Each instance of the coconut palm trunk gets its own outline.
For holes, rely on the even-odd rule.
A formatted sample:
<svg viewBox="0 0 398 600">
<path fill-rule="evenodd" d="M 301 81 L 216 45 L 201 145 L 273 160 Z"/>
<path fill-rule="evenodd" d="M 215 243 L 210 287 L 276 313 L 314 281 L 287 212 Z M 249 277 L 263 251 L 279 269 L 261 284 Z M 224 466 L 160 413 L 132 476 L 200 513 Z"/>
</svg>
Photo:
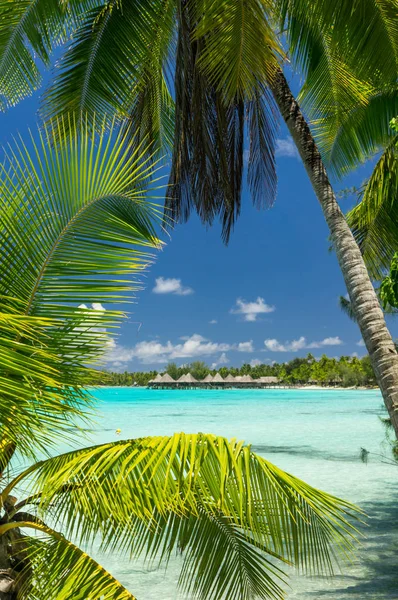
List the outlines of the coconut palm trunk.
<svg viewBox="0 0 398 600">
<path fill-rule="evenodd" d="M 362 335 L 395 432 L 398 439 L 398 355 L 393 341 L 388 329 L 373 286 L 371 282 L 359 248 L 338 204 L 320 153 L 306 121 L 282 71 L 280 69 L 271 84 L 272 92 L 283 118 L 296 145 L 320 204 L 331 234 L 333 244 L 357 321 Z"/>
</svg>

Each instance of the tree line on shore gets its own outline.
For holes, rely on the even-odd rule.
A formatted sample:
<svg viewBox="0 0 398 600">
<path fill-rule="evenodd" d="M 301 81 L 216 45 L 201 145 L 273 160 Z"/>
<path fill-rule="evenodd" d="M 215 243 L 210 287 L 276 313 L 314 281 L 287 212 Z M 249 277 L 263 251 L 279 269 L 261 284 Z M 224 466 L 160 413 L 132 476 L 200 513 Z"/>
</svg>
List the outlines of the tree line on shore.
<svg viewBox="0 0 398 600">
<path fill-rule="evenodd" d="M 209 374 L 214 376 L 217 372 L 224 378 L 229 375 L 236 376 L 251 375 L 254 379 L 265 376 L 275 376 L 282 382 L 288 384 L 304 384 L 317 383 L 322 385 L 337 384 L 344 387 L 361 386 L 373 386 L 377 384 L 368 354 L 361 358 L 353 356 L 342 356 L 338 358 L 333 358 L 323 355 L 317 360 L 310 352 L 306 357 L 298 357 L 283 363 L 263 364 L 253 365 L 246 363 L 239 367 L 222 366 L 218 368 L 212 368 L 202 361 L 196 361 L 179 367 L 175 362 L 171 362 L 163 369 L 144 372 L 101 372 L 96 383 L 102 385 L 127 386 L 132 385 L 145 386 L 159 373 L 167 372 L 172 378 L 176 380 L 183 375 L 190 372 L 196 379 L 202 380 Z"/>
</svg>

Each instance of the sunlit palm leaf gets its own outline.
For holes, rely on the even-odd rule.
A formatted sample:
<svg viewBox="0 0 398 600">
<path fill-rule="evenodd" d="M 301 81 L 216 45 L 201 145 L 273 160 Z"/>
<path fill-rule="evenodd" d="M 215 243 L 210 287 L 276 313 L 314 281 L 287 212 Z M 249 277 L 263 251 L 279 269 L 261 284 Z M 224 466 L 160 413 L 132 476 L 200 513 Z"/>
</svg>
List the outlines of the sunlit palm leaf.
<svg viewBox="0 0 398 600">
<path fill-rule="evenodd" d="M 26 485 L 32 477 L 31 490 L 33 495 L 30 502 L 37 505 L 38 515 L 45 519 L 49 510 L 57 526 L 62 525 L 65 534 L 88 544 L 100 533 L 104 548 L 133 550 L 137 547 L 136 528 L 140 521 L 146 526 L 155 526 L 154 514 L 167 520 L 172 513 L 180 517 L 199 517 L 203 506 L 208 517 L 221 514 L 257 544 L 309 571 L 331 568 L 333 552 L 350 553 L 352 546 L 350 538 L 355 537 L 355 529 L 348 519 L 355 514 L 355 508 L 348 503 L 315 489 L 281 470 L 252 452 L 248 446 L 211 435 L 200 434 L 194 435 L 176 434 L 171 437 L 154 437 L 116 442 L 65 454 L 40 463 L 21 476 Z M 18 478 L 4 493 L 8 494 L 22 479 Z"/>
<path fill-rule="evenodd" d="M 75 131 L 73 141 L 64 132 L 63 120 L 42 132 L 37 143 L 32 136 L 29 150 L 21 140 L 8 148 L 0 170 L 0 188 L 2 200 L 0 220 L 0 350 L 2 369 L 0 380 L 1 423 L 13 440 L 19 439 L 23 447 L 47 444 L 50 433 L 69 416 L 80 414 L 82 405 L 87 403 L 87 395 L 81 388 L 88 380 L 87 364 L 96 364 L 107 347 L 107 339 L 124 315 L 119 311 L 101 309 L 101 302 L 116 302 L 129 299 L 141 282 L 130 279 L 132 275 L 142 272 L 153 260 L 152 250 L 160 246 L 150 219 L 156 219 L 159 209 L 144 196 L 152 171 L 142 156 L 147 154 L 146 148 L 131 153 L 126 145 L 126 135 L 97 136 L 83 124 Z M 97 310 L 76 307 L 82 302 L 98 302 Z M 75 128 L 72 118 L 68 127 Z"/>
<path fill-rule="evenodd" d="M 327 119 L 322 119 L 317 125 L 316 129 L 320 145 L 332 171 L 337 175 L 342 175 L 354 168 L 360 163 L 365 161 L 386 147 L 391 141 L 391 131 L 390 120 L 398 114 L 398 97 L 396 86 L 392 87 L 384 91 L 379 90 L 371 96 L 366 104 L 359 103 L 346 111 L 333 135 L 330 134 L 330 125 Z"/>
<path fill-rule="evenodd" d="M 132 549 L 134 555 L 144 554 L 148 561 L 166 565 L 173 553 L 182 553 L 183 563 L 179 579 L 179 586 L 189 597 L 218 599 L 223 597 L 244 599 L 255 598 L 283 598 L 284 594 L 280 586 L 285 582 L 285 576 L 277 565 L 278 561 L 283 566 L 286 561 L 280 556 L 274 555 L 268 547 L 245 532 L 219 511 L 215 513 L 198 504 L 198 515 L 181 518 L 171 513 L 167 518 L 157 514 L 152 527 L 148 527 L 142 522 L 137 524 Z"/>
<path fill-rule="evenodd" d="M 15 560 L 23 560 L 26 566 L 17 577 L 18 597 L 22 600 L 79 600 L 99 599 L 104 600 L 134 600 L 134 596 L 125 589 L 115 578 L 88 555 L 70 542 L 62 535 L 43 524 L 22 521 L 11 526 L 19 526 L 28 531 L 34 529 L 42 534 L 41 538 L 24 537 L 15 543 L 13 555 Z M 0 536 L 10 530 L 10 526 L 0 526 Z"/>
<path fill-rule="evenodd" d="M 80 19 L 79 26 L 74 33 L 72 42 L 59 63 L 56 77 L 43 97 L 42 116 L 47 120 L 66 113 L 87 114 L 92 118 L 95 113 L 98 126 L 105 121 L 109 127 L 115 115 L 121 119 L 129 117 L 134 127 L 134 141 L 140 143 L 144 137 L 155 132 L 159 135 L 163 128 L 153 120 L 160 119 L 160 109 L 170 108 L 172 104 L 163 89 L 162 65 L 167 54 L 173 23 L 173 3 L 141 1 L 137 3 L 111 0 L 86 12 Z M 151 120 L 143 137 L 140 132 L 146 123 L 137 121 L 134 111 L 139 111 L 144 102 L 143 116 Z M 154 142 L 154 135 L 145 139 L 146 147 Z"/>
<path fill-rule="evenodd" d="M 286 34 L 289 51 L 294 61 L 307 76 L 301 95 L 304 106 L 314 119 L 322 118 L 321 142 L 326 154 L 330 153 L 333 141 L 346 117 L 347 112 L 364 108 L 375 89 L 396 81 L 398 66 L 398 37 L 397 4 L 396 0 L 365 0 L 356 3 L 348 2 L 329 2 L 325 0 L 318 0 L 309 7 L 308 3 L 302 0 L 277 0 L 275 13 L 281 30 Z"/>
<path fill-rule="evenodd" d="M 391 138 L 389 144 L 378 161 L 370 177 L 363 190 L 359 204 L 347 214 L 347 218 L 362 252 L 364 259 L 371 274 L 376 279 L 381 279 L 389 267 L 392 258 L 398 247 L 398 136 Z"/>
<path fill-rule="evenodd" d="M 94 0 L 20 0 L 16 1 L 0 0 L 0 108 L 4 110 L 29 95 L 41 85 L 42 76 L 40 66 L 37 62 L 37 57 L 48 67 L 51 53 L 56 44 L 66 38 L 67 30 L 72 27 L 77 16 L 99 2 Z"/>
</svg>

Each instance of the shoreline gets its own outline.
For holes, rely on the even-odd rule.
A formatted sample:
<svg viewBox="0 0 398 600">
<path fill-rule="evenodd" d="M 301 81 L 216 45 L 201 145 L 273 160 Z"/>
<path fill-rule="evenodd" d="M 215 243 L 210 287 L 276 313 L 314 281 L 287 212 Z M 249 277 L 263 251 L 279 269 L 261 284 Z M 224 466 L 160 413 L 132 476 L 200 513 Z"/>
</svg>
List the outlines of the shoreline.
<svg viewBox="0 0 398 600">
<path fill-rule="evenodd" d="M 258 391 L 273 390 L 289 390 L 320 391 L 324 390 L 329 391 L 367 391 L 378 390 L 379 386 L 351 386 L 347 387 L 337 386 L 325 386 L 309 384 L 302 384 L 304 385 L 279 386 L 258 388 L 256 387 L 244 387 L 246 388 L 230 387 L 225 388 L 217 387 L 208 387 L 204 388 L 198 387 L 177 387 L 161 388 L 163 391 L 168 390 L 174 391 L 175 390 L 183 391 L 196 390 L 203 390 L 208 391 L 225 389 L 226 390 L 254 390 Z M 94 389 L 102 388 L 117 389 L 125 389 L 156 390 L 159 388 L 152 388 L 151 386 L 117 385 L 96 385 L 90 386 Z"/>
</svg>

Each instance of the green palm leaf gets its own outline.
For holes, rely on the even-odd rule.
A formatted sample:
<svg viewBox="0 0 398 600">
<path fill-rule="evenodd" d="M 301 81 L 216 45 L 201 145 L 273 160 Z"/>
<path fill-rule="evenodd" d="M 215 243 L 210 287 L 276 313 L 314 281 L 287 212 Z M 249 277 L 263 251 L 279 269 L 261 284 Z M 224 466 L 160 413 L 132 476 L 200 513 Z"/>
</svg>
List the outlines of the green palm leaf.
<svg viewBox="0 0 398 600">
<path fill-rule="evenodd" d="M 107 302 L 117 303 L 132 298 L 132 293 L 141 287 L 140 281 L 130 276 L 140 274 L 153 260 L 152 251 L 160 245 L 151 222 L 159 217 L 159 210 L 146 196 L 145 191 L 152 173 L 145 148 L 130 152 L 126 134 L 95 135 L 83 122 L 78 129 L 71 118 L 67 128 L 74 129 L 73 141 L 65 132 L 66 123 L 62 120 L 41 132 L 38 143 L 32 136 L 30 151 L 21 139 L 6 150 L 6 156 L 0 167 L 0 189 L 2 200 L 0 219 L 0 356 L 2 363 L 0 378 L 1 425 L 3 434 L 26 450 L 30 446 L 46 446 L 57 425 L 68 428 L 68 418 L 80 415 L 89 398 L 82 388 L 90 374 L 86 365 L 97 364 L 107 347 L 109 337 L 124 315 L 116 310 L 76 308 L 82 302 Z"/>
<path fill-rule="evenodd" d="M 21 600 L 67 600 L 73 599 L 80 600 L 100 599 L 105 600 L 135 600 L 133 595 L 126 590 L 115 578 L 88 555 L 68 540 L 61 534 L 43 524 L 27 520 L 0 526 L 0 536 L 17 527 L 23 527 L 25 531 L 34 530 L 42 534 L 39 538 L 24 536 L 14 544 L 13 559 L 22 562 L 25 566 L 17 576 L 16 581 L 18 596 Z"/>
<path fill-rule="evenodd" d="M 398 205 L 397 201 L 398 183 L 398 136 L 390 138 L 390 142 L 381 156 L 363 190 L 360 203 L 348 213 L 347 220 L 361 249 L 366 264 L 372 276 L 379 281 L 384 275 L 398 246 Z"/>
<path fill-rule="evenodd" d="M 175 5 L 171 2 L 160 1 L 152 3 L 147 0 L 137 3 L 112 0 L 81 14 L 78 26 L 74 32 L 72 42 L 60 61 L 57 75 L 45 94 L 41 113 L 46 121 L 67 113 L 95 115 L 99 126 L 105 121 L 109 127 L 115 115 L 120 119 L 129 118 L 134 128 L 134 141 L 140 143 L 146 137 L 145 146 L 159 136 L 166 142 L 170 144 L 170 116 L 163 116 L 160 111 L 165 110 L 168 114 L 172 109 L 172 102 L 162 73 L 163 63 L 167 56 L 173 24 Z M 136 117 L 146 117 L 141 121 Z M 144 135 L 140 135 L 144 128 Z"/>
<path fill-rule="evenodd" d="M 386 148 L 391 141 L 391 129 L 390 125 L 391 119 L 398 114 L 398 97 L 395 85 L 385 90 L 378 90 L 368 98 L 367 103 L 358 103 L 343 115 L 337 128 L 332 132 L 327 118 L 321 119 L 316 126 L 317 138 L 331 169 L 337 176 L 341 176 L 354 168 L 360 163 L 364 162 L 382 149 Z"/>
<path fill-rule="evenodd" d="M 275 13 L 281 30 L 287 35 L 288 51 L 295 63 L 306 75 L 306 80 L 301 93 L 301 98 L 306 109 L 315 120 L 322 119 L 322 132 L 321 141 L 327 157 L 334 139 L 345 120 L 347 112 L 361 110 L 365 108 L 375 89 L 379 89 L 396 81 L 398 65 L 398 38 L 397 5 L 396 0 L 365 0 L 356 3 L 346 2 L 331 3 L 326 0 L 319 0 L 311 5 L 310 11 L 307 3 L 302 0 L 277 0 Z"/>
<path fill-rule="evenodd" d="M 221 515 L 256 547 L 265 548 L 272 555 L 281 556 L 308 571 L 331 570 L 333 561 L 333 553 L 339 551 L 345 555 L 351 552 L 356 530 L 349 520 L 356 510 L 351 504 L 319 491 L 286 473 L 252 452 L 249 446 L 204 434 L 176 434 L 171 437 L 154 437 L 122 441 L 72 452 L 37 463 L 10 483 L 3 493 L 5 498 L 22 480 L 26 487 L 30 481 L 31 495 L 28 502 L 37 506 L 38 516 L 46 520 L 48 515 L 63 528 L 66 535 L 87 545 L 100 533 L 104 549 L 124 549 L 133 553 L 145 547 L 142 526 L 156 532 L 159 519 L 168 525 L 159 530 L 165 540 L 174 526 L 173 514 L 183 522 L 190 517 L 212 519 L 209 527 L 215 523 L 213 518 Z M 193 526 L 190 536 L 197 535 Z"/>
<path fill-rule="evenodd" d="M 4 110 L 11 105 L 15 104 L 40 87 L 42 79 L 40 67 L 37 63 L 38 57 L 45 66 L 49 66 L 51 53 L 55 45 L 66 39 L 67 32 L 74 24 L 78 15 L 99 2 L 94 0 L 19 0 L 15 2 L 0 0 L 0 109 Z"/>
</svg>

